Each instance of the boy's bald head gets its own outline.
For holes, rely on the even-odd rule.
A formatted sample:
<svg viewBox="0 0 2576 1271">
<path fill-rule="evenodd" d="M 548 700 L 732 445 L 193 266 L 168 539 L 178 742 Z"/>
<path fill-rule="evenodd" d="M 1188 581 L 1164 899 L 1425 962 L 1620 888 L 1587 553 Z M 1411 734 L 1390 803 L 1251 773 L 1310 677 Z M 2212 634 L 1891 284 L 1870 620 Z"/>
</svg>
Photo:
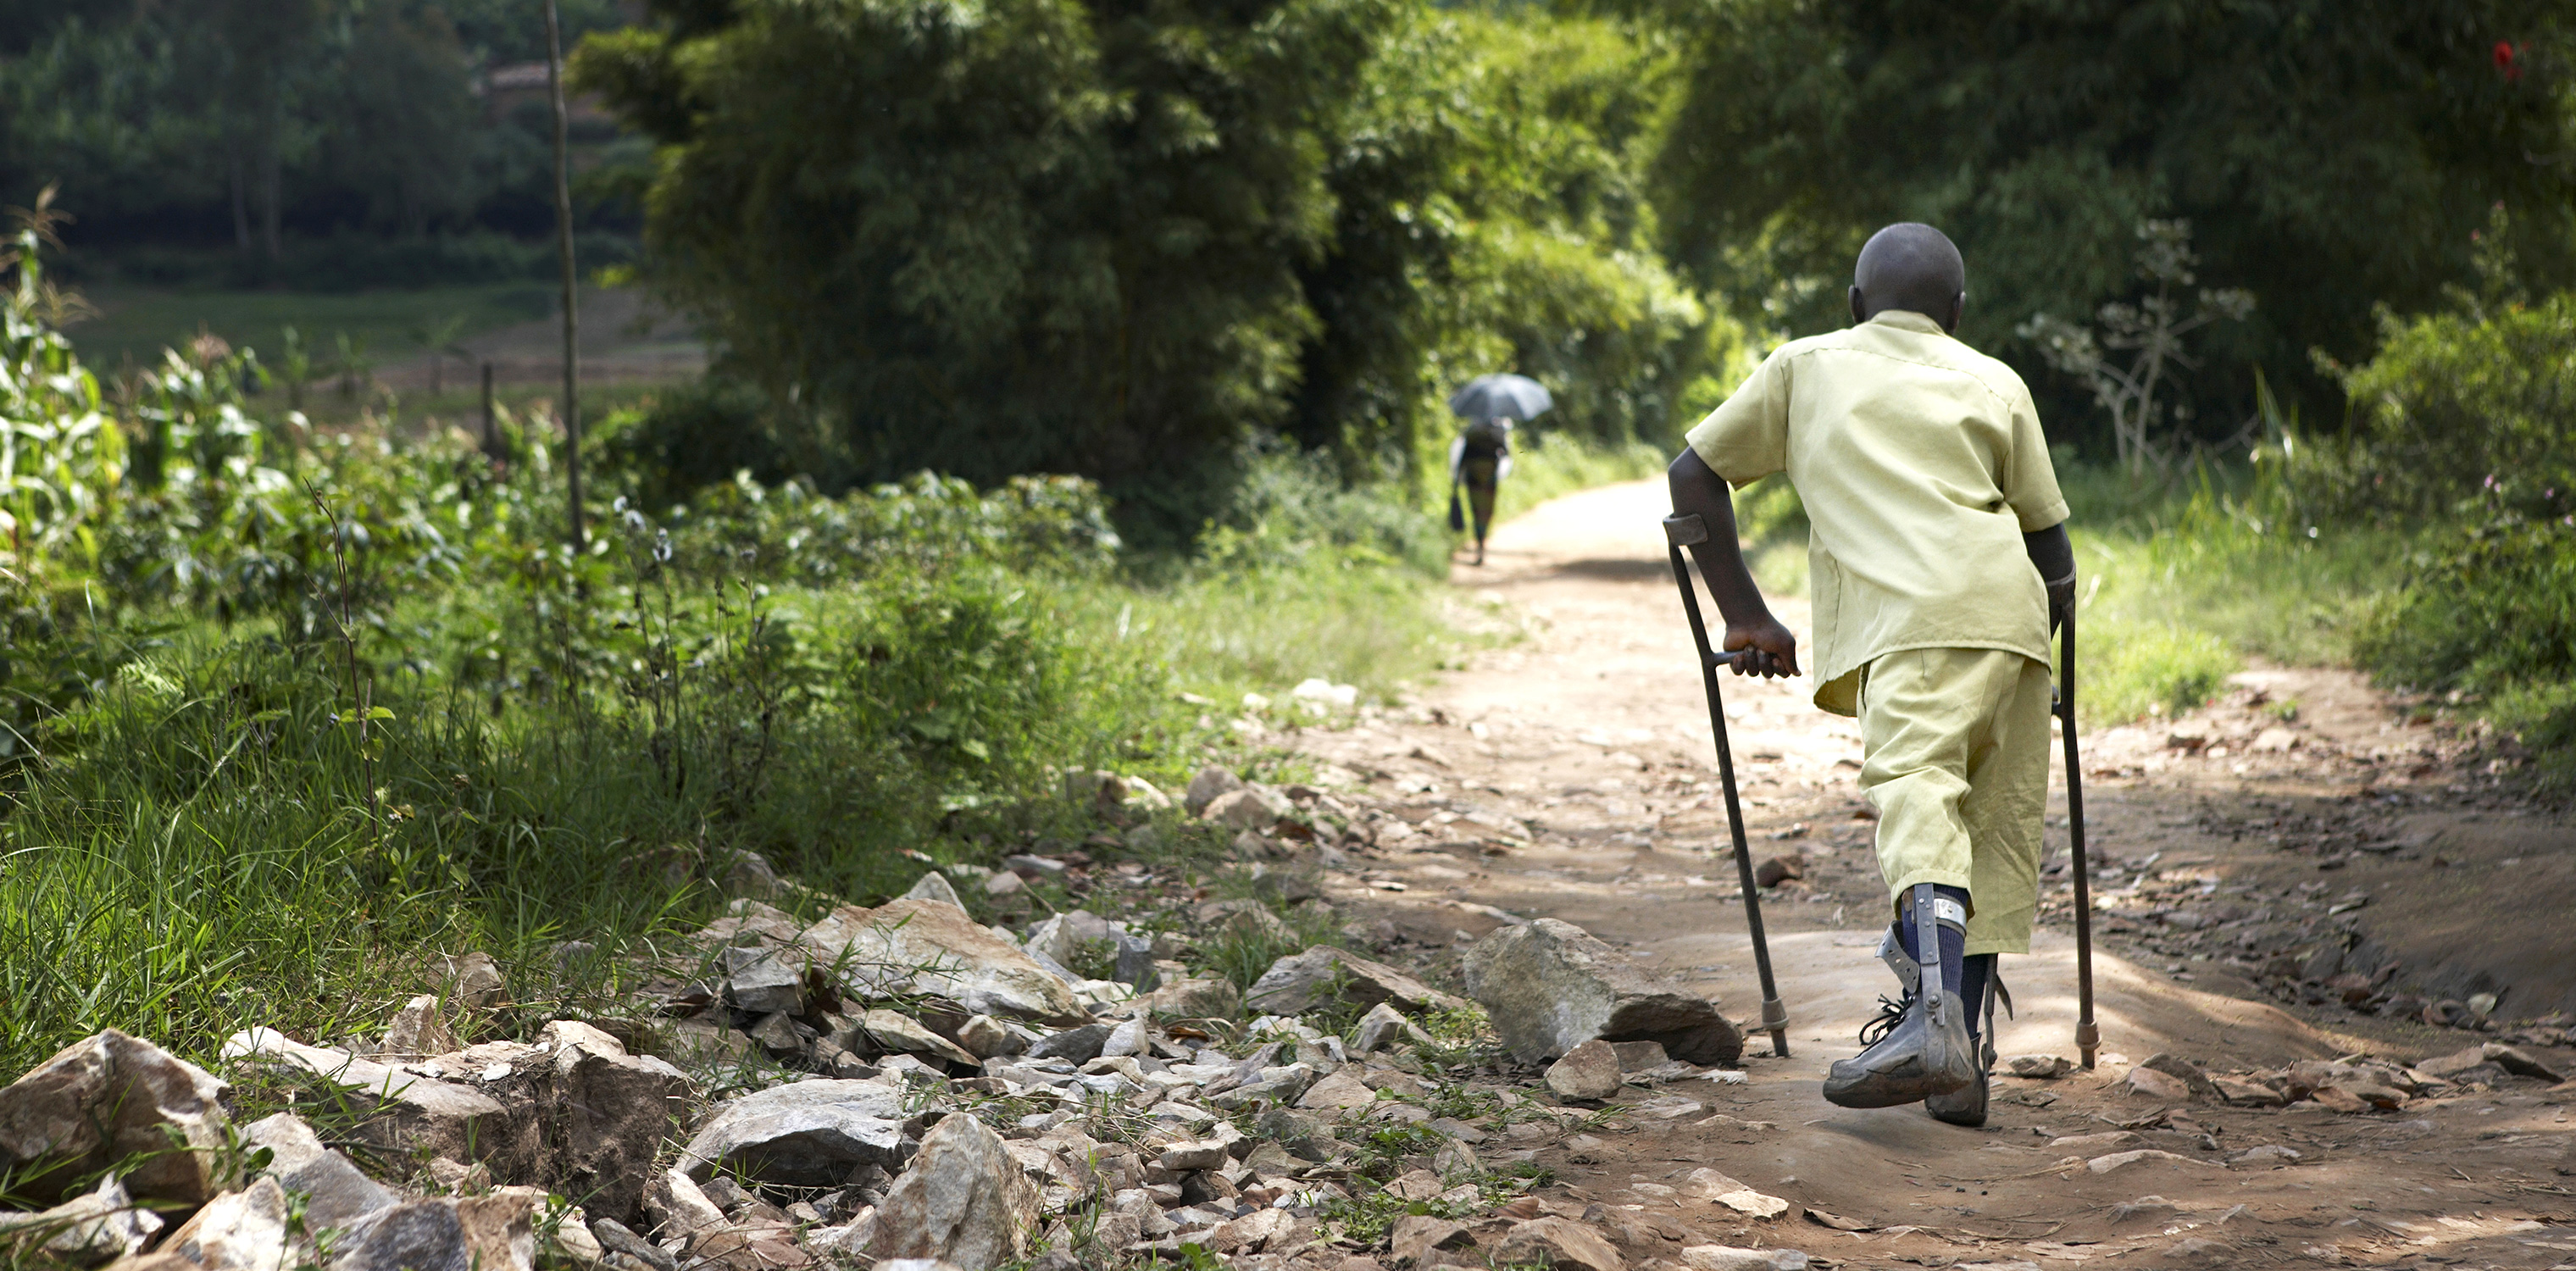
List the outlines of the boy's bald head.
<svg viewBox="0 0 2576 1271">
<path fill-rule="evenodd" d="M 1855 322 L 1863 322 L 1888 310 L 1904 310 L 1924 314 L 1939 322 L 1945 330 L 1955 330 L 1963 311 L 1966 291 L 1964 261 L 1956 246 L 1940 231 L 1926 224 L 1908 222 L 1889 225 L 1870 237 L 1859 256 L 1849 300 Z"/>
</svg>

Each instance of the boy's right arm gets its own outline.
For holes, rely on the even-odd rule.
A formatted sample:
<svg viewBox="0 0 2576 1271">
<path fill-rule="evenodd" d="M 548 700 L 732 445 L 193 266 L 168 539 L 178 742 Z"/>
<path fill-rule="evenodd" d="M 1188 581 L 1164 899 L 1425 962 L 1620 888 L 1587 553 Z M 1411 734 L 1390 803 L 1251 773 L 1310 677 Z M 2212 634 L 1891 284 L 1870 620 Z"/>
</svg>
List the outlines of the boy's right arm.
<svg viewBox="0 0 2576 1271">
<path fill-rule="evenodd" d="M 1770 613 L 1743 560 L 1727 483 L 1713 471 L 1694 449 L 1686 446 L 1667 470 L 1674 515 L 1701 517 L 1709 537 L 1690 548 L 1727 624 L 1721 647 L 1725 651 L 1752 649 L 1755 655 L 1732 664 L 1738 675 L 1798 676 L 1795 636 Z"/>
</svg>

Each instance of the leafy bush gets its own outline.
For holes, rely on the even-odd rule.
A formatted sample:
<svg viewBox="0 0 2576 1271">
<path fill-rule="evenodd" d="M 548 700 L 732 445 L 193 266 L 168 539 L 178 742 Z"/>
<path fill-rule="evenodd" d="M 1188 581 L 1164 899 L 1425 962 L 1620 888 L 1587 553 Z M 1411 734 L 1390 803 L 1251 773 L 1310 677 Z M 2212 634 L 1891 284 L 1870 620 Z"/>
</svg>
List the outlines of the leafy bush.
<svg viewBox="0 0 2576 1271">
<path fill-rule="evenodd" d="M 760 485 L 777 485 L 795 477 L 839 484 L 848 462 L 808 429 L 799 429 L 774 409 L 768 394 L 753 383 L 714 372 L 694 381 L 662 390 L 642 409 L 618 412 L 601 421 L 592 433 L 606 468 L 623 476 L 645 507 L 657 510 L 683 503 L 698 492 L 745 474 Z"/>
<path fill-rule="evenodd" d="M 737 851 L 757 851 L 820 892 L 866 901 L 898 892 L 932 859 L 985 857 L 1043 834 L 1077 839 L 1102 827 L 1060 799 L 1063 768 L 1108 766 L 1174 786 L 1233 734 L 1179 689 L 1277 692 L 1313 673 L 1384 693 L 1440 656 L 1414 536 L 1424 517 L 1344 488 L 1304 460 L 1257 460 L 1259 506 L 1294 530 L 1237 559 L 1168 560 L 1155 586 L 1129 576 L 1099 488 L 1073 477 L 1022 477 L 987 490 L 937 475 L 826 498 L 802 482 L 722 481 L 659 513 L 616 498 L 584 550 L 566 544 L 563 485 L 542 442 L 496 465 L 453 434 L 407 445 L 321 437 L 245 406 L 257 359 L 207 342 L 106 396 L 51 326 L 32 226 L 0 318 L 0 531 L 0 623 L 0 1001 L 0 1069 L 18 1070 L 80 1034 L 113 1023 L 206 1057 L 228 1031 L 257 1022 L 322 1039 L 381 1016 L 414 985 L 424 950 L 491 949 L 531 1004 L 574 995 L 610 1011 L 623 996 L 594 979 L 654 965 L 654 949 L 713 910 L 711 879 Z M 573 936 L 625 953 L 564 984 L 549 949 Z"/>
<path fill-rule="evenodd" d="M 1097 486 L 1074 477 L 1020 477 L 986 492 L 956 478 L 923 473 L 902 484 L 888 484 L 835 499 L 818 496 L 801 480 L 770 488 L 744 478 L 710 490 L 668 517 L 672 547 L 684 564 L 710 578 L 753 579 L 813 586 L 892 572 L 934 577 L 972 563 L 1035 571 L 1098 572 L 1112 563 L 1122 545 Z"/>
<path fill-rule="evenodd" d="M 1292 566 L 1311 557 L 1403 565 L 1435 577 L 1445 573 L 1449 537 L 1437 519 L 1425 510 L 1395 502 L 1384 487 L 1355 487 L 1345 484 L 1325 455 L 1254 449 L 1240 465 L 1244 475 L 1222 517 L 1213 522 L 1199 544 L 1200 560 L 1215 568 Z"/>
<path fill-rule="evenodd" d="M 2318 492 L 2325 511 L 2352 517 L 2404 516 L 2448 519 L 2505 510 L 2540 519 L 2576 511 L 2576 292 L 2529 307 L 2509 306 L 2491 314 L 2452 313 L 2383 321 L 2385 343 L 2376 357 L 2342 377 L 2353 411 L 2348 437 L 2320 457 Z"/>
<path fill-rule="evenodd" d="M 2414 555 L 2406 584 L 2368 616 L 2356 641 L 2356 655 L 2383 683 L 2427 691 L 2458 691 L 2483 700 L 2509 731 L 2519 731 L 2523 745 L 2550 757 L 2559 779 L 2576 763 L 2576 518 L 2525 519 L 2500 506 L 2490 506 L 2483 521 L 2439 535 Z"/>
</svg>

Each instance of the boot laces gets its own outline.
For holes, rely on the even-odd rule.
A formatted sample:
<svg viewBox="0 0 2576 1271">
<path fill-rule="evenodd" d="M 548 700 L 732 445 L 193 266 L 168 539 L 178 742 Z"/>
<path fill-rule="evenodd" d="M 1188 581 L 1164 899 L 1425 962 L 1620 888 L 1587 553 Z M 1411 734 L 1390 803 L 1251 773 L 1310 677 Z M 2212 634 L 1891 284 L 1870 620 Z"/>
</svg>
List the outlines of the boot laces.
<svg viewBox="0 0 2576 1271">
<path fill-rule="evenodd" d="M 1863 1025 L 1858 1033 L 1858 1039 L 1864 1047 L 1874 1046 L 1895 1030 L 1912 1011 L 1919 994 L 1919 989 L 1908 988 L 1899 999 L 1891 999 L 1882 995 L 1879 999 L 1879 1014 Z"/>
</svg>

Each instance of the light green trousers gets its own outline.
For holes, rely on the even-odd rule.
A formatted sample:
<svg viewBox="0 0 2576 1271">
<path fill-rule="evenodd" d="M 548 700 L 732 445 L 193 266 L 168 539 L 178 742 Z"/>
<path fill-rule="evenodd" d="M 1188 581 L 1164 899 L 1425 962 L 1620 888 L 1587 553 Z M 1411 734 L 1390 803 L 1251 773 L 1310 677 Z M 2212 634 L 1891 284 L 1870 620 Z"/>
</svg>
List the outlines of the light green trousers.
<svg viewBox="0 0 2576 1271">
<path fill-rule="evenodd" d="M 1860 788 L 1879 812 L 1876 849 L 1893 900 L 1921 882 L 1965 888 L 1971 896 L 1966 953 L 2027 953 L 2035 916 L 2049 763 L 2051 679 L 2048 665 L 2003 650 L 1931 648 L 1893 652 L 1870 662 L 1861 678 L 1859 714 L 1865 749 Z"/>
</svg>

